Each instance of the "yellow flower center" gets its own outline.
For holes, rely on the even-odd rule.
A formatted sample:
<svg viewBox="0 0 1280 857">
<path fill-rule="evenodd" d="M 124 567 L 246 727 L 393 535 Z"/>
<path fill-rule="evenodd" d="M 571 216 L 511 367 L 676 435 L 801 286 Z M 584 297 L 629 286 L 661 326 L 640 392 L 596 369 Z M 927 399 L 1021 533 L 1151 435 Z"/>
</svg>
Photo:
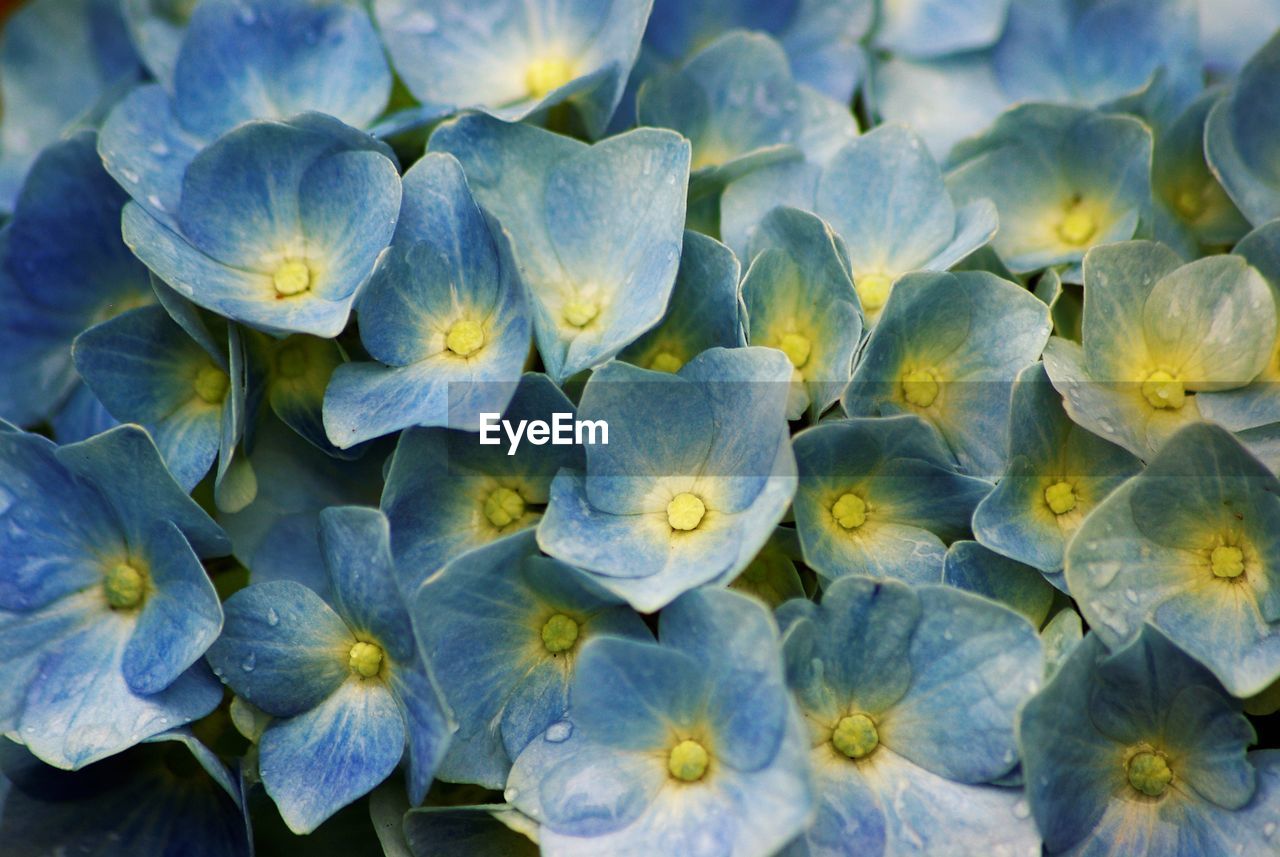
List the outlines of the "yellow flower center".
<svg viewBox="0 0 1280 857">
<path fill-rule="evenodd" d="M 796 369 L 802 368 L 808 361 L 811 350 L 811 344 L 808 338 L 800 334 L 794 333 L 787 333 L 781 338 L 778 348 L 784 352 Z"/>
<path fill-rule="evenodd" d="M 288 261 L 279 267 L 273 275 L 273 282 L 276 293 L 281 297 L 288 297 L 297 295 L 308 291 L 311 286 L 311 272 L 305 263 L 298 261 Z"/>
<path fill-rule="evenodd" d="M 670 750 L 668 758 L 668 771 L 673 778 L 685 782 L 694 782 L 700 780 L 705 774 L 709 764 L 709 755 L 704 747 L 699 743 L 691 739 L 685 739 L 678 743 Z"/>
<path fill-rule="evenodd" d="M 214 365 L 209 365 L 200 369 L 195 378 L 193 384 L 196 395 L 204 402 L 210 404 L 218 404 L 224 400 L 230 385 L 229 375 Z"/>
<path fill-rule="evenodd" d="M 845 493 L 838 498 L 831 508 L 832 515 L 839 525 L 846 530 L 856 529 L 865 523 L 867 516 L 867 507 L 865 501 L 860 497 L 851 493 Z"/>
<path fill-rule="evenodd" d="M 468 319 L 461 319 L 451 326 L 446 336 L 445 344 L 448 349 L 459 356 L 465 357 L 481 349 L 485 343 L 484 331 L 479 323 Z"/>
<path fill-rule="evenodd" d="M 541 630 L 541 637 L 543 644 L 547 651 L 554 654 L 569 650 L 574 646 L 579 636 L 579 624 L 569 616 L 557 613 L 551 616 L 544 624 Z"/>
<path fill-rule="evenodd" d="M 1173 777 L 1172 773 L 1163 755 L 1152 751 L 1141 751 L 1132 756 L 1127 763 L 1127 777 L 1130 784 L 1134 789 L 1150 797 L 1158 797 L 1164 793 Z"/>
<path fill-rule="evenodd" d="M 145 598 L 147 586 L 147 576 L 145 572 L 126 562 L 122 562 L 115 565 L 107 571 L 103 581 L 103 587 L 106 599 L 111 608 L 119 610 L 126 610 L 138 607 Z"/>
<path fill-rule="evenodd" d="M 867 273 L 855 279 L 855 287 L 863 308 L 867 311 L 874 311 L 882 308 L 887 301 L 892 285 L 892 278 L 886 274 L 880 273 Z"/>
<path fill-rule="evenodd" d="M 903 376 L 901 383 L 903 396 L 907 402 L 918 407 L 928 407 L 934 403 L 938 396 L 940 389 L 937 377 L 931 369 L 916 369 Z"/>
<path fill-rule="evenodd" d="M 1075 203 L 1068 210 L 1058 225 L 1057 234 L 1064 243 L 1074 246 L 1082 246 L 1092 238 L 1097 230 L 1098 225 L 1094 217 Z"/>
<path fill-rule="evenodd" d="M 1210 554 L 1210 563 L 1213 574 L 1218 578 L 1231 579 L 1239 577 L 1244 571 L 1244 556 L 1240 547 L 1228 545 L 1214 547 Z"/>
<path fill-rule="evenodd" d="M 1141 392 L 1144 397 L 1153 408 L 1162 409 L 1180 409 L 1185 401 L 1185 391 L 1182 381 L 1165 370 L 1154 370 L 1141 385 Z"/>
<path fill-rule="evenodd" d="M 851 759 L 861 759 L 875 750 L 879 742 L 877 729 L 871 718 L 864 714 L 859 713 L 842 717 L 831 734 L 831 742 L 837 751 Z"/>
<path fill-rule="evenodd" d="M 1077 498 L 1072 485 L 1064 481 L 1060 481 L 1049 486 L 1044 492 L 1044 498 L 1046 503 L 1055 515 L 1063 515 L 1073 510 L 1077 503 Z"/>
<path fill-rule="evenodd" d="M 683 361 L 679 358 L 667 351 L 660 351 L 651 360 L 649 368 L 656 371 L 664 372 L 673 374 L 679 371 L 684 365 Z"/>
<path fill-rule="evenodd" d="M 702 500 L 694 494 L 688 492 L 684 492 L 677 495 L 668 503 L 666 511 L 669 525 L 673 530 L 689 531 L 697 528 L 703 519 L 706 509 Z"/>
<path fill-rule="evenodd" d="M 514 490 L 504 487 L 500 487 L 489 493 L 484 502 L 484 513 L 488 521 L 497 528 L 505 527 L 522 517 L 525 511 L 526 505 L 521 495 Z"/>
<path fill-rule="evenodd" d="M 383 662 L 383 650 L 377 644 L 361 641 L 354 644 L 351 648 L 349 654 L 349 667 L 351 672 L 364 678 L 371 678 L 376 676 L 380 673 Z"/>
<path fill-rule="evenodd" d="M 535 60 L 527 67 L 525 75 L 525 86 L 531 98 L 539 99 L 571 81 L 575 75 L 574 64 L 562 58 L 553 56 Z"/>
<path fill-rule="evenodd" d="M 574 327 L 582 328 L 587 326 L 598 316 L 600 308 L 596 301 L 585 298 L 575 298 L 564 305 L 562 315 L 565 322 Z"/>
</svg>

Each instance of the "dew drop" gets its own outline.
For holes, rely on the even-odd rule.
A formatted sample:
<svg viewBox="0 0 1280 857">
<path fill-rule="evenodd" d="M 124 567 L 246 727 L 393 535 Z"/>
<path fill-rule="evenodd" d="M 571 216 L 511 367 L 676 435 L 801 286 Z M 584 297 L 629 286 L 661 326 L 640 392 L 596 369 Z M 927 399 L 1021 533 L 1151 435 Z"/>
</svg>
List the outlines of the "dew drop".
<svg viewBox="0 0 1280 857">
<path fill-rule="evenodd" d="M 562 743 L 572 735 L 573 729 L 572 723 L 566 720 L 562 720 L 551 725 L 546 731 L 544 737 L 547 742 L 554 743 Z"/>
<path fill-rule="evenodd" d="M 268 625 L 274 627 L 278 625 L 280 620 L 278 612 L 273 608 L 269 608 L 267 612 L 266 618 Z"/>
<path fill-rule="evenodd" d="M 250 652 L 246 657 L 241 664 L 242 670 L 246 672 L 252 672 L 256 665 L 256 653 Z"/>
</svg>

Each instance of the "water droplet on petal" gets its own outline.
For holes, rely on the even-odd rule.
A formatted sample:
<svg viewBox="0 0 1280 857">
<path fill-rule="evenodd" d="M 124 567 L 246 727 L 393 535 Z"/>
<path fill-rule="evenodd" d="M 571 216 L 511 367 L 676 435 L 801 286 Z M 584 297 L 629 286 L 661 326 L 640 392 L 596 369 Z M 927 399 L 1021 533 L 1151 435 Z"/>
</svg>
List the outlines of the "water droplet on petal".
<svg viewBox="0 0 1280 857">
<path fill-rule="evenodd" d="M 267 623 L 273 627 L 277 626 L 280 620 L 279 613 L 273 608 L 269 608 L 266 617 Z"/>
<path fill-rule="evenodd" d="M 573 724 L 566 720 L 552 724 L 546 731 L 544 737 L 547 742 L 554 743 L 561 743 L 569 738 L 572 734 L 573 730 Z"/>
<path fill-rule="evenodd" d="M 241 668 L 246 672 L 252 672 L 256 665 L 256 653 L 250 652 L 246 657 L 241 664 Z"/>
</svg>

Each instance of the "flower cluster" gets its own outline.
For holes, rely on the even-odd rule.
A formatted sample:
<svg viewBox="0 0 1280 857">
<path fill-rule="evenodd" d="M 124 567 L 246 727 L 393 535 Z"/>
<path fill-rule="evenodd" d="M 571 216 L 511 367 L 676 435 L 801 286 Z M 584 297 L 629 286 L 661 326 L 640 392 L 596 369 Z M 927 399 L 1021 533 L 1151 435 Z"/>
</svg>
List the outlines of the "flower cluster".
<svg viewBox="0 0 1280 857">
<path fill-rule="evenodd" d="M 309 854 L 768 857 L 1219 857 L 1280 852 L 1280 6 L 1251 0 L 29 0 L 6 9 L 0 45 L 0 853 L 121 857 Z"/>
</svg>

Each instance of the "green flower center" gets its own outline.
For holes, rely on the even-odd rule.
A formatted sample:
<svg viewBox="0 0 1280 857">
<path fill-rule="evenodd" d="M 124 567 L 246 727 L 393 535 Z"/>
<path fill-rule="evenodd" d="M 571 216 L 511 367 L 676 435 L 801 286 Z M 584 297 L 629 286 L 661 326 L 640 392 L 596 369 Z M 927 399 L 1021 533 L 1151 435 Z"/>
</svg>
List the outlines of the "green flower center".
<svg viewBox="0 0 1280 857">
<path fill-rule="evenodd" d="M 683 361 L 679 358 L 667 351 L 660 351 L 652 358 L 649 368 L 656 371 L 664 372 L 673 374 L 679 371 L 684 365 Z"/>
<path fill-rule="evenodd" d="M 684 492 L 677 495 L 668 503 L 666 511 L 669 525 L 673 530 L 688 531 L 697 528 L 703 519 L 706 511 L 703 501 L 694 494 L 688 492 Z"/>
<path fill-rule="evenodd" d="M 576 298 L 567 302 L 564 306 L 562 314 L 564 320 L 573 327 L 582 328 L 587 326 L 598 316 L 600 308 L 597 302 L 587 298 Z"/>
<path fill-rule="evenodd" d="M 1058 481 L 1044 490 L 1044 498 L 1047 505 L 1055 515 L 1062 515 L 1071 511 L 1076 507 L 1077 499 L 1073 486 L 1069 483 L 1064 481 Z"/>
<path fill-rule="evenodd" d="M 831 507 L 832 516 L 841 527 L 847 530 L 856 529 L 865 523 L 867 516 L 867 505 L 861 497 L 851 493 L 845 493 L 840 496 Z"/>
<path fill-rule="evenodd" d="M 918 369 L 909 372 L 903 376 L 901 383 L 903 396 L 908 403 L 923 408 L 931 406 L 937 398 L 940 390 L 937 377 L 931 369 Z"/>
<path fill-rule="evenodd" d="M 1210 554 L 1210 561 L 1213 574 L 1219 578 L 1232 579 L 1241 575 L 1244 571 L 1244 557 L 1241 548 L 1229 545 L 1214 547 Z"/>
<path fill-rule="evenodd" d="M 107 571 L 103 581 L 103 586 L 106 599 L 111 608 L 119 610 L 126 610 L 138 607 L 144 601 L 147 585 L 147 576 L 145 572 L 128 563 L 123 562 L 117 564 Z"/>
<path fill-rule="evenodd" d="M 802 335 L 795 333 L 787 333 L 781 338 L 778 348 L 784 352 L 796 369 L 802 368 L 808 361 L 811 351 L 811 344 L 809 339 Z"/>
<path fill-rule="evenodd" d="M 484 502 L 484 515 L 491 524 L 498 528 L 506 527 L 523 516 L 526 508 L 525 502 L 520 494 L 513 490 L 505 487 L 500 487 L 489 493 Z"/>
<path fill-rule="evenodd" d="M 273 276 L 274 289 L 279 297 L 288 297 L 297 295 L 308 291 L 311 286 L 311 273 L 307 265 L 300 261 L 287 261 L 278 268 Z"/>
<path fill-rule="evenodd" d="M 224 400 L 230 385 L 229 375 L 214 365 L 209 365 L 200 369 L 195 378 L 193 384 L 196 395 L 204 402 L 210 404 L 219 404 Z"/>
<path fill-rule="evenodd" d="M 1172 374 L 1164 370 L 1154 370 L 1142 384 L 1141 391 L 1143 396 L 1154 409 L 1179 409 L 1183 406 L 1185 399 L 1185 390 L 1182 382 Z"/>
<path fill-rule="evenodd" d="M 685 782 L 694 782 L 700 780 L 705 774 L 709 764 L 710 757 L 705 748 L 697 741 L 690 739 L 685 739 L 674 746 L 670 751 L 668 758 L 668 771 L 673 778 Z"/>
<path fill-rule="evenodd" d="M 382 648 L 376 644 L 368 642 L 361 641 L 356 643 L 350 648 L 348 664 L 351 672 L 363 678 L 371 678 L 376 676 L 381 672 L 384 656 Z"/>
<path fill-rule="evenodd" d="M 831 743 L 838 752 L 851 759 L 860 759 L 870 754 L 878 746 L 879 740 L 877 729 L 871 718 L 864 714 L 859 713 L 842 717 L 831 734 Z"/>
<path fill-rule="evenodd" d="M 567 651 L 575 645 L 580 633 L 580 626 L 575 620 L 566 615 L 557 613 L 551 616 L 544 624 L 541 630 L 541 638 L 544 646 L 548 652 L 555 654 Z"/>
<path fill-rule="evenodd" d="M 448 349 L 459 356 L 466 357 L 482 348 L 485 343 L 484 331 L 479 323 L 468 319 L 463 319 L 454 323 L 450 328 L 446 336 L 445 344 Z"/>
<path fill-rule="evenodd" d="M 571 81 L 574 76 L 574 65 L 567 60 L 554 56 L 535 60 L 526 68 L 525 81 L 526 89 L 532 98 L 539 99 Z"/>
<path fill-rule="evenodd" d="M 1130 784 L 1134 789 L 1150 797 L 1158 797 L 1164 793 L 1173 777 L 1172 773 L 1163 755 L 1152 751 L 1141 751 L 1132 756 L 1127 763 L 1127 777 Z"/>
<path fill-rule="evenodd" d="M 889 296 L 892 284 L 891 276 L 881 273 L 869 273 L 855 279 L 855 288 L 864 310 L 875 311 L 883 307 Z"/>
</svg>

